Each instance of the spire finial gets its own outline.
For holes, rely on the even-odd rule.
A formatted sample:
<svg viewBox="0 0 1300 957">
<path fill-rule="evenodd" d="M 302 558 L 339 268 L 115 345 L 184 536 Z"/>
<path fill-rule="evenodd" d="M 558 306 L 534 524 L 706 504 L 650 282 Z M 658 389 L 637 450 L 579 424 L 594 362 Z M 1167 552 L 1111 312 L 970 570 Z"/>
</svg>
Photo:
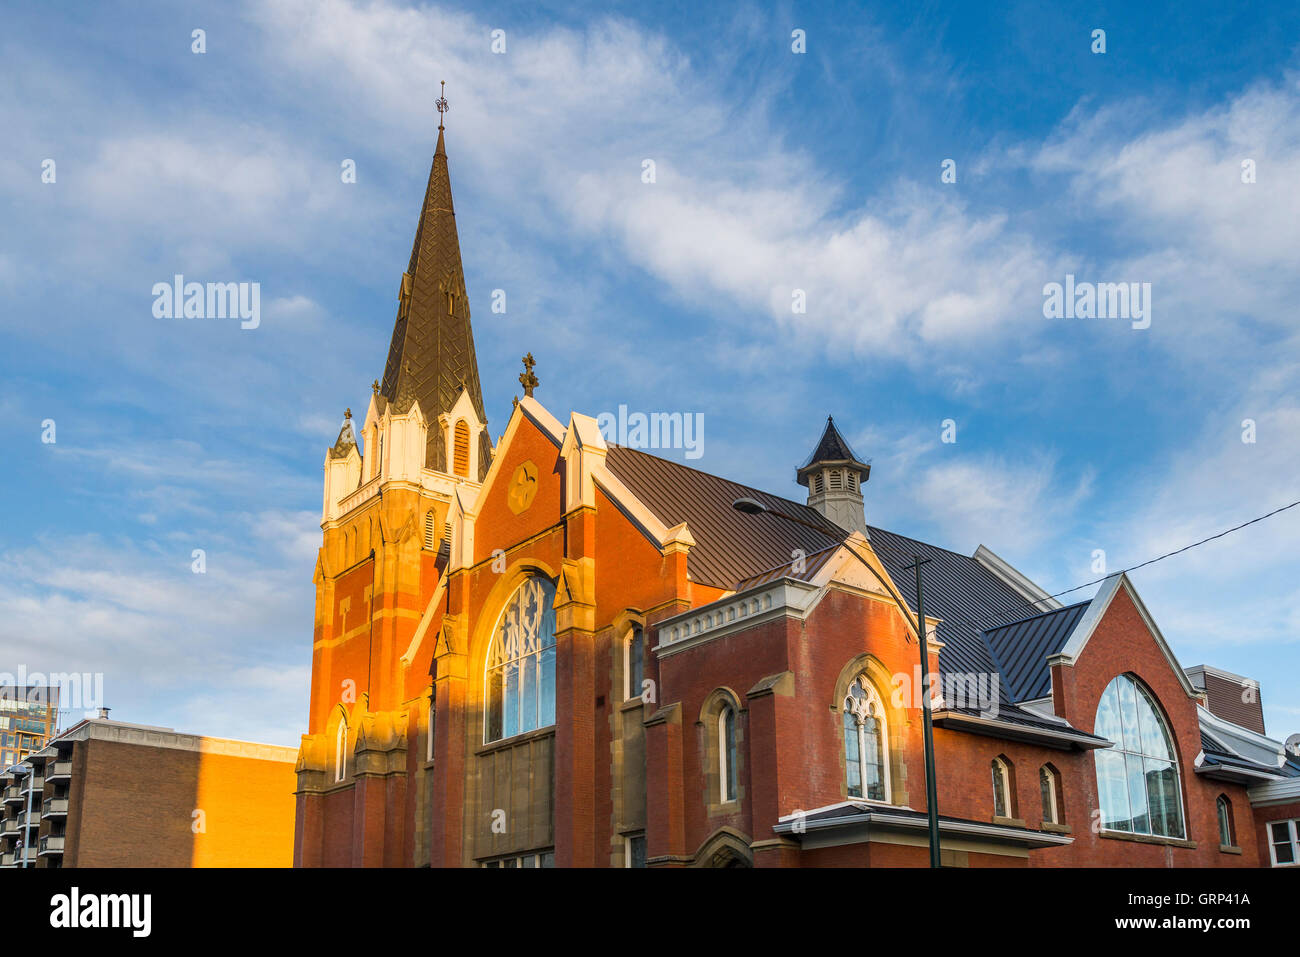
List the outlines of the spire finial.
<svg viewBox="0 0 1300 957">
<path fill-rule="evenodd" d="M 530 351 L 522 360 L 525 370 L 519 377 L 519 381 L 524 388 L 526 397 L 532 397 L 534 389 L 540 384 L 538 379 L 533 372 L 536 362 Z"/>
<path fill-rule="evenodd" d="M 352 412 L 350 407 L 345 410 L 345 419 L 350 420 L 352 417 Z"/>
<path fill-rule="evenodd" d="M 443 115 L 449 108 L 448 103 L 445 97 L 445 80 L 441 81 L 442 92 L 439 99 L 435 103 L 440 116 L 440 120 L 438 128 L 441 132 L 444 128 L 443 123 Z"/>
<path fill-rule="evenodd" d="M 378 395 L 380 386 L 378 379 L 375 379 L 372 383 L 372 390 L 373 394 Z"/>
</svg>

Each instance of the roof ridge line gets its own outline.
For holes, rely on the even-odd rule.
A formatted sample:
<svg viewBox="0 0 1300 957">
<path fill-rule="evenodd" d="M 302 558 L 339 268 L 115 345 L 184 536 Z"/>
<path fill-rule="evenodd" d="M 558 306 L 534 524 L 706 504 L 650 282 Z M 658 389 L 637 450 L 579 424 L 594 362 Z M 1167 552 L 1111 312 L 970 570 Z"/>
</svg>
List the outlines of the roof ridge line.
<svg viewBox="0 0 1300 957">
<path fill-rule="evenodd" d="M 839 528 L 829 519 L 806 504 L 754 486 L 749 486 L 717 474 L 700 469 L 639 449 L 614 443 L 607 442 L 607 447 L 634 453 L 674 467 L 682 469 L 717 480 L 749 492 L 755 492 L 791 505 L 800 510 L 811 511 L 833 528 Z M 850 534 L 845 530 L 845 540 Z"/>
<path fill-rule="evenodd" d="M 1062 613 L 1091 603 L 1092 599 L 1090 599 L 1055 609 L 1051 609 L 982 630 L 980 634 L 985 635 L 991 632 L 1007 628 L 1043 617 Z"/>
</svg>

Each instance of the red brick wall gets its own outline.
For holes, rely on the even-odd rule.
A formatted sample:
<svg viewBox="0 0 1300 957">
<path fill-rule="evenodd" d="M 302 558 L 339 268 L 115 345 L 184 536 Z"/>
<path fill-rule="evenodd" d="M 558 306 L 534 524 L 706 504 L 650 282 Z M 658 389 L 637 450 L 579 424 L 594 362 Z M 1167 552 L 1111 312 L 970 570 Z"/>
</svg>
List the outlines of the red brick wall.
<svg viewBox="0 0 1300 957">
<path fill-rule="evenodd" d="M 1261 867 L 1271 867 L 1272 863 L 1267 826 L 1270 822 L 1289 820 L 1300 820 L 1300 802 L 1283 805 L 1268 806 L 1254 809 L 1253 816 L 1242 815 L 1238 803 L 1234 800 L 1233 805 L 1236 821 L 1238 845 L 1253 844 Z"/>
</svg>

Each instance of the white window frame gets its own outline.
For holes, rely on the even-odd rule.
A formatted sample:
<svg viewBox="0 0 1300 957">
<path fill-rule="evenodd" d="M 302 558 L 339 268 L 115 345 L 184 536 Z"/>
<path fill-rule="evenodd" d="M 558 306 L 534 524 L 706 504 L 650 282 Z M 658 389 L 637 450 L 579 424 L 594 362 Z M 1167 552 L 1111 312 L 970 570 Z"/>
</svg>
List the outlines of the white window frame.
<svg viewBox="0 0 1300 957">
<path fill-rule="evenodd" d="M 1046 765 L 1042 765 L 1039 770 L 1040 778 L 1040 792 L 1042 783 L 1042 777 L 1046 774 L 1050 801 L 1050 818 L 1046 819 L 1046 823 L 1061 824 L 1060 812 L 1057 793 L 1058 775 L 1054 770 Z"/>
<path fill-rule="evenodd" d="M 335 764 L 335 783 L 344 782 L 346 775 L 346 760 L 347 726 L 346 720 L 341 720 L 336 733 Z"/>
<path fill-rule="evenodd" d="M 733 738 L 735 733 L 737 712 L 734 706 L 728 702 L 720 709 L 717 720 L 718 728 L 719 776 L 720 789 L 719 794 L 720 804 L 733 803 L 739 800 L 738 786 L 734 789 L 736 796 L 732 797 L 728 795 L 729 790 L 728 784 L 738 785 L 738 782 L 733 780 L 735 769 L 731 768 L 728 774 L 728 757 L 731 750 L 728 746 L 726 731 L 726 718 L 731 714 L 732 720 Z"/>
<path fill-rule="evenodd" d="M 1238 847 L 1235 842 L 1237 838 L 1234 818 L 1231 801 L 1225 794 L 1220 794 L 1216 799 L 1216 823 L 1219 833 L 1221 847 Z M 1226 826 L 1228 840 L 1223 840 L 1225 827 Z"/>
<path fill-rule="evenodd" d="M 994 775 L 1001 778 L 1006 805 L 1000 812 L 997 806 L 997 790 L 995 785 L 993 792 L 994 802 L 994 816 L 1006 819 L 1013 819 L 1015 811 L 1010 776 L 1010 770 L 1007 760 L 1001 757 L 994 757 L 991 763 L 991 770 Z"/>
<path fill-rule="evenodd" d="M 629 630 L 623 644 L 623 675 L 624 697 L 625 702 L 641 697 L 643 688 L 632 688 L 631 650 L 638 630 L 640 630 L 642 638 L 642 677 L 644 681 L 644 655 L 645 631 L 644 627 L 635 623 Z"/>
<path fill-rule="evenodd" d="M 878 799 L 866 797 L 865 778 L 862 797 L 849 797 L 850 800 L 884 804 L 892 804 L 892 786 L 890 770 L 890 753 L 887 717 L 883 702 L 873 683 L 863 673 L 855 677 L 846 690 L 844 698 L 841 702 L 841 708 L 851 710 L 854 714 L 857 726 L 858 746 L 858 760 L 861 774 L 864 767 L 865 737 L 862 720 L 866 715 L 849 706 L 853 685 L 857 684 L 866 694 L 864 709 L 874 704 L 875 714 L 871 716 L 877 721 L 879 738 L 881 743 L 882 771 L 884 798 Z M 843 730 L 841 721 L 841 735 L 840 748 L 844 747 L 842 738 Z M 845 772 L 845 784 L 847 789 L 847 766 Z"/>
<path fill-rule="evenodd" d="M 1300 819 L 1281 819 L 1265 823 L 1266 840 L 1269 848 L 1270 862 L 1272 867 L 1288 868 L 1300 866 Z M 1287 824 L 1289 843 L 1292 849 L 1292 862 L 1278 863 L 1276 856 L 1276 847 L 1274 842 L 1272 829 L 1275 824 Z"/>
<path fill-rule="evenodd" d="M 633 867 L 632 860 L 632 849 L 633 841 L 637 839 L 644 841 L 646 836 L 643 831 L 639 833 L 624 835 L 624 867 L 629 869 Z"/>
</svg>

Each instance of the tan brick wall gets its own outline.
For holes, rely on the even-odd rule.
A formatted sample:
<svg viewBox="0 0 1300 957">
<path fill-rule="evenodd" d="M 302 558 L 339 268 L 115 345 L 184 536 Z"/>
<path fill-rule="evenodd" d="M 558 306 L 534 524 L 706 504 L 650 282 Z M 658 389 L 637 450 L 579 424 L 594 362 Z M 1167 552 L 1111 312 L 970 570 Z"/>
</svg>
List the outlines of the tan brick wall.
<svg viewBox="0 0 1300 957">
<path fill-rule="evenodd" d="M 76 744 L 70 808 L 67 864 L 72 866 L 221 867 L 288 867 L 292 863 L 295 781 L 292 763 L 180 749 L 91 740 Z M 203 830 L 196 834 L 192 828 L 195 811 L 203 811 Z"/>
</svg>

